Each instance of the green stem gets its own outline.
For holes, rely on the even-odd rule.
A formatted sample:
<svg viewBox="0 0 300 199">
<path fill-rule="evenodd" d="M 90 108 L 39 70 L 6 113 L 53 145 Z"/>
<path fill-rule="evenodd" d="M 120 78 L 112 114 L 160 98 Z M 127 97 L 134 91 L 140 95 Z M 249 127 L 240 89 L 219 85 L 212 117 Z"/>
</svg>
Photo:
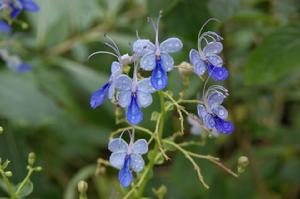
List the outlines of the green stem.
<svg viewBox="0 0 300 199">
<path fill-rule="evenodd" d="M 28 181 L 29 181 L 32 174 L 34 170 L 34 169 L 30 167 L 28 172 L 26 176 L 23 180 L 15 193 L 16 197 L 22 189 Z"/>
<path fill-rule="evenodd" d="M 12 185 L 5 174 L 3 170 L 0 170 L 1 176 L 4 182 L 7 189 L 8 194 L 10 195 L 11 199 L 16 199 L 13 186 Z"/>
<path fill-rule="evenodd" d="M 143 182 L 141 184 L 139 188 L 138 186 L 137 198 L 142 198 L 144 191 L 145 188 L 150 178 L 149 175 L 150 171 L 152 171 L 156 161 L 156 159 L 160 152 L 159 145 L 158 141 L 156 141 L 153 151 L 153 154 L 149 162 L 145 171 L 146 172 L 147 172 Z M 159 127 L 157 132 L 154 132 L 158 134 L 157 138 L 160 140 L 162 139 L 163 129 L 164 131 L 165 108 L 164 97 L 163 93 L 159 92 L 160 100 L 160 108 L 161 106 L 160 119 L 156 122 L 159 122 Z"/>
</svg>

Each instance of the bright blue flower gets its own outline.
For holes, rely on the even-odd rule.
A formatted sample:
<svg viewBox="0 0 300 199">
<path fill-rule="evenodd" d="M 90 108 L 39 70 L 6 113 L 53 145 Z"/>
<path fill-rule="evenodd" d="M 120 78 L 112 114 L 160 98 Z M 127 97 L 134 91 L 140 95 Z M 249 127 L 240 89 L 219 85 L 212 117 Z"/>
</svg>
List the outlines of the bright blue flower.
<svg viewBox="0 0 300 199">
<path fill-rule="evenodd" d="M 107 97 L 112 101 L 114 101 L 115 91 L 115 84 L 116 80 L 118 77 L 122 72 L 122 65 L 118 62 L 114 61 L 111 66 L 111 75 L 109 81 L 107 82 L 100 88 L 92 94 L 90 101 L 90 106 L 94 109 L 99 106 L 103 104 L 103 103 Z"/>
<path fill-rule="evenodd" d="M 6 22 L 2 20 L 0 20 L 0 32 L 10 33 L 12 29 L 10 25 Z"/>
<path fill-rule="evenodd" d="M 223 48 L 223 46 L 221 42 L 219 42 L 223 39 L 217 34 L 213 32 L 209 31 L 204 33 L 199 37 L 198 46 L 198 51 L 194 49 L 191 50 L 189 55 L 190 61 L 193 66 L 194 72 L 199 76 L 203 75 L 207 69 L 208 73 L 209 77 L 210 77 L 216 81 L 222 81 L 228 78 L 228 70 L 224 67 L 223 66 L 223 60 L 218 54 L 222 52 Z M 205 42 L 205 46 L 202 51 L 202 49 L 201 45 L 202 45 L 203 40 Z M 210 38 L 213 41 L 209 41 Z"/>
<path fill-rule="evenodd" d="M 148 151 L 148 145 L 146 140 L 144 139 L 140 139 L 133 143 L 133 140 L 131 140 L 129 146 L 123 139 L 119 138 L 118 138 L 111 140 L 108 145 L 108 149 L 113 153 L 110 156 L 109 160 L 112 166 L 120 170 L 119 175 L 119 180 L 121 184 L 123 187 L 127 187 L 132 183 L 133 179 L 132 170 L 137 173 L 141 172 L 143 169 L 145 165 L 145 163 L 141 155 L 146 154 Z"/>
<path fill-rule="evenodd" d="M 151 95 L 155 90 L 152 86 L 149 78 L 147 78 L 143 79 L 136 83 L 130 78 L 126 75 L 120 75 L 116 82 L 116 87 L 118 91 L 117 97 L 118 103 L 121 107 L 126 108 L 127 108 L 126 112 L 126 116 L 127 120 L 130 124 L 135 125 L 141 122 L 143 118 L 143 115 L 141 111 L 142 106 L 143 108 L 147 107 L 152 104 L 152 95 Z"/>
<path fill-rule="evenodd" d="M 221 105 L 226 97 L 228 96 L 228 92 L 224 87 L 220 86 L 213 86 L 208 89 L 203 98 L 204 104 L 198 105 L 197 110 L 198 108 L 198 116 L 202 119 L 203 123 L 206 128 L 211 129 L 213 134 L 219 133 L 228 134 L 232 133 L 234 129 L 232 122 L 225 120 L 228 116 L 228 112 L 225 107 Z"/>
<path fill-rule="evenodd" d="M 151 79 L 151 83 L 153 87 L 157 90 L 162 90 L 167 86 L 168 82 L 167 72 L 171 71 L 174 67 L 174 62 L 173 58 L 168 54 L 177 52 L 181 49 L 183 45 L 181 41 L 177 38 L 169 38 L 160 44 L 160 46 L 156 41 L 155 45 L 148 40 L 138 40 L 134 43 L 133 50 L 136 53 L 141 56 L 140 64 L 142 69 L 146 71 L 152 71 Z M 140 47 L 142 42 L 145 47 L 138 49 L 137 46 Z"/>
</svg>

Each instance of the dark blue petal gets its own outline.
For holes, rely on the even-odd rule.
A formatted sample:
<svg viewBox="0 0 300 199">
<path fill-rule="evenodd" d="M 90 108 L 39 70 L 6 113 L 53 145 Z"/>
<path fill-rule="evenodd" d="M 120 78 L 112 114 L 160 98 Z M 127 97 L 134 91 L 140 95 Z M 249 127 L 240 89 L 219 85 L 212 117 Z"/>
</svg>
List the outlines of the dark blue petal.
<svg viewBox="0 0 300 199">
<path fill-rule="evenodd" d="M 22 72 L 26 72 L 31 71 L 32 67 L 30 64 L 24 63 L 22 63 L 17 67 L 16 71 L 22 73 Z"/>
<path fill-rule="evenodd" d="M 153 71 L 152 70 L 151 80 L 150 78 L 152 86 L 157 90 L 161 90 L 165 88 L 166 87 L 168 83 L 168 79 L 167 72 L 163 69 L 161 59 L 159 58 L 160 59 L 156 59 L 156 65 Z"/>
<path fill-rule="evenodd" d="M 17 6 L 12 3 L 9 4 L 9 5 L 11 9 L 12 10 L 10 16 L 12 17 L 10 18 L 15 18 L 21 13 L 22 9 L 17 7 Z"/>
<path fill-rule="evenodd" d="M 131 97 L 131 101 L 127 109 L 126 116 L 127 119 L 130 124 L 134 125 L 138 124 L 142 121 L 143 117 L 143 113 L 142 113 L 138 103 L 137 101 L 137 97 L 134 93 Z"/>
<path fill-rule="evenodd" d="M 224 67 L 216 67 L 210 64 L 209 63 L 207 67 L 208 69 L 208 73 L 210 77 L 216 81 L 223 81 L 227 79 L 229 74 L 227 69 L 223 66 Z"/>
<path fill-rule="evenodd" d="M 10 25 L 6 22 L 2 20 L 0 20 L 0 31 L 3 32 L 10 33 L 11 31 L 12 30 Z"/>
<path fill-rule="evenodd" d="M 128 154 L 125 158 L 124 164 L 122 168 L 119 173 L 119 180 L 122 186 L 124 187 L 128 187 L 131 183 L 133 179 L 133 176 L 129 166 L 131 160 L 129 155 Z"/>
<path fill-rule="evenodd" d="M 40 7 L 32 0 L 20 0 L 18 1 L 22 4 L 23 8 L 24 9 L 25 9 L 30 12 L 35 12 L 39 11 Z"/>
<path fill-rule="evenodd" d="M 234 126 L 232 122 L 228 121 L 226 121 L 216 116 L 215 119 L 215 128 L 216 128 L 218 132 L 226 134 L 229 134 L 233 132 L 234 128 Z"/>
<path fill-rule="evenodd" d="M 90 100 L 90 106 L 94 109 L 99 106 L 103 104 L 104 100 L 106 99 L 108 95 L 108 92 L 110 85 L 109 81 L 108 83 L 104 84 L 105 85 L 98 90 L 93 93 Z"/>
</svg>

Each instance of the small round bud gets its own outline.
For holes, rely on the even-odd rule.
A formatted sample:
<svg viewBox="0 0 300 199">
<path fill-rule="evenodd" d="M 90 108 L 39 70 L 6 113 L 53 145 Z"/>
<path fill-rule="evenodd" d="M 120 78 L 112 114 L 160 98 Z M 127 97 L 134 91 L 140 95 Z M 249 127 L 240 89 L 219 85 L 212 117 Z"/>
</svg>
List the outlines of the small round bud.
<svg viewBox="0 0 300 199">
<path fill-rule="evenodd" d="M 10 177 L 14 174 L 10 171 L 6 171 L 5 174 L 5 176 Z"/>
<path fill-rule="evenodd" d="M 82 180 L 78 183 L 78 189 L 79 193 L 86 193 L 86 192 L 88 189 L 88 183 Z"/>
<path fill-rule="evenodd" d="M 42 171 L 42 167 L 40 166 L 38 166 L 34 169 L 38 172 Z"/>
<path fill-rule="evenodd" d="M 244 156 L 240 156 L 242 157 L 239 157 L 238 162 L 238 166 L 245 167 L 247 167 L 249 163 L 249 161 L 248 157 Z"/>
<path fill-rule="evenodd" d="M 35 153 L 31 152 L 30 154 L 29 152 L 28 159 L 28 164 L 32 166 L 35 162 L 36 158 L 36 157 Z"/>
<path fill-rule="evenodd" d="M 21 24 L 22 29 L 27 29 L 28 28 L 28 24 L 24 22 Z"/>
<path fill-rule="evenodd" d="M 0 127 L 0 133 L 1 135 L 4 131 L 3 127 L 1 125 Z"/>
</svg>

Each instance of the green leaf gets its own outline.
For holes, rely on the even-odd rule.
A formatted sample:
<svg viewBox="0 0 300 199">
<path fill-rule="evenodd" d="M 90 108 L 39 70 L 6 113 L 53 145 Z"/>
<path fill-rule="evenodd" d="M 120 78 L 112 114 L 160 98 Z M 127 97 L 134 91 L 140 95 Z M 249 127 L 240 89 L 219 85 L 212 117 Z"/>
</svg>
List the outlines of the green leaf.
<svg viewBox="0 0 300 199">
<path fill-rule="evenodd" d="M 33 190 L 33 183 L 29 180 L 28 180 L 19 192 L 18 194 L 18 198 L 22 198 L 27 196 L 31 194 Z M 20 183 L 18 184 L 16 189 L 18 189 L 21 185 Z"/>
<path fill-rule="evenodd" d="M 252 85 L 260 85 L 273 83 L 285 77 L 290 74 L 292 74 L 299 68 L 300 64 L 300 36 L 299 38 L 300 30 L 300 23 L 286 26 L 281 28 L 267 36 L 264 40 L 252 53 L 248 61 L 245 66 L 245 79 L 247 84 Z"/>
<path fill-rule="evenodd" d="M 34 76 L 30 73 L 24 74 L 20 74 L 8 71 L 0 73 L 0 115 L 13 121 L 17 123 L 37 125 L 52 123 L 55 119 L 57 117 L 62 113 L 58 106 L 40 91 L 37 86 L 35 82 Z"/>
</svg>

